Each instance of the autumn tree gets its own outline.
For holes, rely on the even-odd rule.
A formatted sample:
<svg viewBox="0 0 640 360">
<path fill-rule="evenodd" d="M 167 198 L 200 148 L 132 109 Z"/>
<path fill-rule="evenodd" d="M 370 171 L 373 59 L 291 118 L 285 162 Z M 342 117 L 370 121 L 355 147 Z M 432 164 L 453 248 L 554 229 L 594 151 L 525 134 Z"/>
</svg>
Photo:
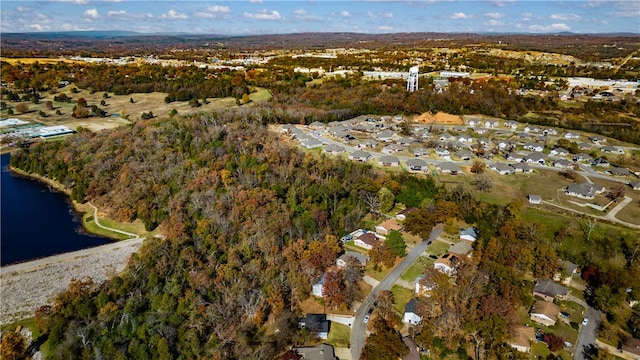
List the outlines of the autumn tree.
<svg viewBox="0 0 640 360">
<path fill-rule="evenodd" d="M 361 297 L 361 291 L 358 282 L 362 280 L 364 275 L 364 267 L 359 261 L 359 260 L 352 256 L 348 256 L 345 260 L 346 264 L 343 271 L 343 279 L 344 287 L 345 303 L 349 306 L 356 300 Z"/>
<path fill-rule="evenodd" d="M 620 198 L 624 197 L 625 193 L 626 190 L 625 185 L 618 183 L 613 186 L 610 189 L 606 194 L 606 197 L 610 200 L 614 202 L 617 202 Z"/>
<path fill-rule="evenodd" d="M 362 350 L 360 360 L 396 360 L 405 356 L 409 353 L 409 350 L 402 340 L 401 335 L 384 319 L 377 318 L 373 320 L 374 329 L 374 333 L 369 336 L 366 340 L 365 346 Z"/>
<path fill-rule="evenodd" d="M 372 249 L 369 254 L 372 263 L 377 265 L 381 264 L 389 268 L 394 265 L 396 256 L 390 249 L 387 245 L 382 242 L 375 245 Z"/>
<path fill-rule="evenodd" d="M 23 335 L 19 332 L 13 331 L 8 331 L 3 334 L 2 339 L 0 342 L 0 353 L 3 359 L 22 359 L 26 358 L 27 354 L 27 344 L 26 340 Z"/>
<path fill-rule="evenodd" d="M 421 208 L 406 215 L 406 218 L 404 222 L 404 226 L 405 230 L 415 235 L 418 235 L 423 238 L 428 238 L 431 232 L 437 221 L 436 216 L 433 212 L 426 208 Z"/>
<path fill-rule="evenodd" d="M 484 162 L 477 160 L 475 161 L 474 161 L 471 167 L 471 172 L 475 174 L 483 174 L 486 168 L 486 164 Z"/>
<path fill-rule="evenodd" d="M 83 97 L 81 97 L 77 99 L 77 106 L 80 107 L 87 107 L 87 102 L 85 98 Z"/>
<path fill-rule="evenodd" d="M 556 352 L 564 347 L 565 339 L 560 336 L 551 333 L 547 333 L 543 335 L 543 339 L 544 341 L 552 352 Z"/>
<path fill-rule="evenodd" d="M 16 103 L 15 110 L 23 114 L 29 111 L 29 106 L 27 103 L 21 102 L 17 104 Z"/>
<path fill-rule="evenodd" d="M 392 230 L 386 235 L 386 239 L 385 243 L 392 253 L 400 257 L 404 257 L 406 254 L 406 244 L 402 235 L 399 231 Z"/>
<path fill-rule="evenodd" d="M 52 101 L 48 100 L 47 102 L 46 100 L 45 106 L 47 110 L 53 110 L 53 105 Z"/>
<path fill-rule="evenodd" d="M 328 306 L 336 310 L 340 305 L 344 304 L 346 299 L 345 294 L 345 285 L 343 279 L 343 272 L 342 268 L 337 270 L 329 270 L 326 272 L 324 285 L 323 286 L 323 296 Z"/>
</svg>

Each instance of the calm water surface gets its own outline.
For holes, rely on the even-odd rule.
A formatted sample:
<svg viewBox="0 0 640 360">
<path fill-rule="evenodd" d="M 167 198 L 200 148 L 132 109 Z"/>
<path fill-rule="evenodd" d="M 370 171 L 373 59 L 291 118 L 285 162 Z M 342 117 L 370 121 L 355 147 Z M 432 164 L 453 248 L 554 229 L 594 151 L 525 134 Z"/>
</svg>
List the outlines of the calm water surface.
<svg viewBox="0 0 640 360">
<path fill-rule="evenodd" d="M 109 243 L 109 239 L 82 234 L 82 226 L 72 208 L 67 195 L 50 191 L 47 185 L 36 181 L 14 175 L 8 170 L 9 154 L 5 154 L 1 156 L 0 207 L 0 222 L 1 266 L 9 264 L 92 247 Z"/>
</svg>

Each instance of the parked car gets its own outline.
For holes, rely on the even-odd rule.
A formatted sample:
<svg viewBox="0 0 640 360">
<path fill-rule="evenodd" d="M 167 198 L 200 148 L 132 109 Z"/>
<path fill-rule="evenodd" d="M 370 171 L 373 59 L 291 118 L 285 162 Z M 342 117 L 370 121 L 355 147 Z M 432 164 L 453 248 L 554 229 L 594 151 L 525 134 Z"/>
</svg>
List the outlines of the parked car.
<svg viewBox="0 0 640 360">
<path fill-rule="evenodd" d="M 370 314 L 367 314 L 364 319 L 363 321 L 365 323 L 363 324 L 367 324 L 370 318 Z"/>
<path fill-rule="evenodd" d="M 589 320 L 588 318 L 584 318 L 582 322 L 582 325 L 585 326 L 587 325 Z"/>
<path fill-rule="evenodd" d="M 560 314 L 561 317 L 565 318 L 569 318 L 570 316 L 571 315 L 567 312 L 561 311 Z"/>
</svg>

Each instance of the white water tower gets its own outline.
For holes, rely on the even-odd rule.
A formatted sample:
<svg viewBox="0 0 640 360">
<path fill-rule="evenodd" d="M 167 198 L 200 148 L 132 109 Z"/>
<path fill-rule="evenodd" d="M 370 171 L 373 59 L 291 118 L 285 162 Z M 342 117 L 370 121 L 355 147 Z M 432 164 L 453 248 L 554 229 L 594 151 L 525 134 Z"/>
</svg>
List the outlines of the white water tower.
<svg viewBox="0 0 640 360">
<path fill-rule="evenodd" d="M 409 71 L 409 75 L 407 81 L 407 91 L 412 92 L 418 90 L 418 83 L 419 67 L 417 66 L 413 66 L 415 67 L 411 67 Z"/>
</svg>

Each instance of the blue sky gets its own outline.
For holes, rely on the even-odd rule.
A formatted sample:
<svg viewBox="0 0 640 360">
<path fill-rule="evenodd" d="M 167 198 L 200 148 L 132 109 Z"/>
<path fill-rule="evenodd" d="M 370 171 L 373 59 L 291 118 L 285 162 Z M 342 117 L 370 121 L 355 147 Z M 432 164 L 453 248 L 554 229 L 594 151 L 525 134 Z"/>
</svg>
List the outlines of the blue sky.
<svg viewBox="0 0 640 360">
<path fill-rule="evenodd" d="M 561 32 L 591 33 L 628 32 L 640 34 L 640 0 L 608 1 L 530 1 L 510 0 L 482 1 L 429 0 L 415 1 L 278 1 L 256 0 L 216 1 L 67 0 L 31 1 L 1 1 L 0 32 L 34 32 L 92 30 L 124 30 L 148 33 L 184 32 L 188 33 L 238 35 L 308 32 L 348 32 L 371 33 L 416 32 L 512 32 L 536 33 Z"/>
</svg>

